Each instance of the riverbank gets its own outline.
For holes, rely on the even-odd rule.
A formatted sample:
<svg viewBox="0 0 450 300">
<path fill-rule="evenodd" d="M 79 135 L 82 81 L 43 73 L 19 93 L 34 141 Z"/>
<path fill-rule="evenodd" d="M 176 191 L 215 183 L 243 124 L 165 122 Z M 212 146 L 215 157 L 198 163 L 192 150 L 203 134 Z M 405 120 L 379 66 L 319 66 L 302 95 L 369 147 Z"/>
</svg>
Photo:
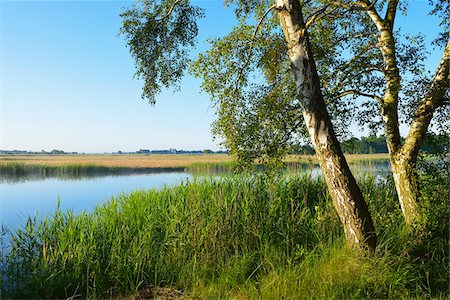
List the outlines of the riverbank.
<svg viewBox="0 0 450 300">
<path fill-rule="evenodd" d="M 67 298 L 72 296 L 102 298 L 136 295 L 163 288 L 182 293 L 184 298 L 208 299 L 367 298 L 448 298 L 448 224 L 442 224 L 449 211 L 446 199 L 448 183 L 442 180 L 422 181 L 422 203 L 429 211 L 430 232 L 424 237 L 411 237 L 403 229 L 403 220 L 396 198 L 392 178 L 376 182 L 373 176 L 359 177 L 359 183 L 371 211 L 380 241 L 377 252 L 366 258 L 345 247 L 342 229 L 322 179 L 305 176 L 289 176 L 273 182 L 262 176 L 196 180 L 171 188 L 136 192 L 116 198 L 98 207 L 91 213 L 75 214 L 59 211 L 45 221 L 30 218 L 26 225 L 12 236 L 12 251 L 3 274 L 12 280 L 2 284 L 2 295 L 6 297 L 27 298 Z"/>
</svg>

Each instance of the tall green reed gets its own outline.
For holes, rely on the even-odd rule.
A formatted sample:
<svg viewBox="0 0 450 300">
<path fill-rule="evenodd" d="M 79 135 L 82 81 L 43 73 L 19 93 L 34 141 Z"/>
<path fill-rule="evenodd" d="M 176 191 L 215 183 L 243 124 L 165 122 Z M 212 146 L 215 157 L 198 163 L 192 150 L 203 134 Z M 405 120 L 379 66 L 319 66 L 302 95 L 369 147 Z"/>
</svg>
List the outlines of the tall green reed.
<svg viewBox="0 0 450 300">
<path fill-rule="evenodd" d="M 206 298 L 327 298 L 331 297 L 346 298 L 370 297 L 374 298 L 445 296 L 445 283 L 441 280 L 448 277 L 448 266 L 441 266 L 432 273 L 431 268 L 445 260 L 447 240 L 440 233 L 430 238 L 422 253 L 426 253 L 425 262 L 418 263 L 410 250 L 407 234 L 403 234 L 401 215 L 395 196 L 392 179 L 376 180 L 374 176 L 363 176 L 359 181 L 375 221 L 380 239 L 380 245 L 374 257 L 362 257 L 346 248 L 339 219 L 333 208 L 323 179 L 309 176 L 280 176 L 270 180 L 262 174 L 217 179 L 195 179 L 178 186 L 156 190 L 142 191 L 120 196 L 96 208 L 93 212 L 76 215 L 58 210 L 50 217 L 42 220 L 30 218 L 25 226 L 11 235 L 11 252 L 7 258 L 5 273 L 8 279 L 2 285 L 2 294 L 8 297 L 30 298 L 45 297 L 110 297 L 129 294 L 149 286 L 175 286 L 186 291 L 187 296 Z"/>
</svg>

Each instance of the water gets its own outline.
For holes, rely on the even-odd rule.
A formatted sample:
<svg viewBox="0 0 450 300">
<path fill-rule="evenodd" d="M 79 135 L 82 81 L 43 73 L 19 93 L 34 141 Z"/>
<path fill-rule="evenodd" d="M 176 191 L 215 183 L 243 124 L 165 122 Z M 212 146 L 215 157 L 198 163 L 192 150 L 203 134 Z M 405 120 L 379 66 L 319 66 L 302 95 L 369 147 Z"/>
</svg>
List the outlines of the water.
<svg viewBox="0 0 450 300">
<path fill-rule="evenodd" d="M 57 208 L 59 198 L 60 206 L 63 210 L 71 209 L 75 213 L 92 210 L 95 206 L 114 197 L 137 190 L 153 188 L 159 188 L 165 185 L 179 184 L 183 181 L 190 180 L 193 176 L 184 172 L 167 172 L 165 173 L 133 174 L 104 176 L 76 177 L 61 176 L 57 177 L 47 177 L 33 176 L 14 178 L 0 177 L 0 223 L 14 229 L 25 224 L 27 217 L 37 214 L 41 217 L 50 215 Z M 355 176 L 366 173 L 381 174 L 389 169 L 389 161 L 361 161 L 350 165 Z M 297 173 L 310 173 L 313 177 L 321 176 L 322 172 L 317 164 L 293 164 L 288 167 L 288 172 Z M 211 171 L 196 176 L 224 176 L 226 172 L 215 172 Z"/>
<path fill-rule="evenodd" d="M 78 213 L 84 210 L 90 211 L 97 205 L 121 194 L 125 193 L 129 193 L 135 190 L 140 190 L 152 188 L 159 188 L 165 185 L 173 185 L 189 179 L 193 176 L 183 172 L 168 173 L 136 174 L 135 175 L 74 178 L 71 179 L 54 177 L 29 180 L 9 181 L 0 181 L 0 223 L 7 226 L 12 229 L 25 224 L 28 215 L 32 216 L 37 213 L 40 217 L 48 215 L 55 211 L 58 204 L 58 199 L 60 199 L 60 207 L 64 210 L 71 209 L 74 213 Z"/>
</svg>

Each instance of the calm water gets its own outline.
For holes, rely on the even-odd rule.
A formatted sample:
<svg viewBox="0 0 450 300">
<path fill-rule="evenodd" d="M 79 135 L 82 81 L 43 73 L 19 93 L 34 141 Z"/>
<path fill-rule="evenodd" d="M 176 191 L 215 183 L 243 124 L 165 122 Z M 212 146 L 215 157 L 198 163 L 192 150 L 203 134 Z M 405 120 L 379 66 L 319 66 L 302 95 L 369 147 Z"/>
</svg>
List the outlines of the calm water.
<svg viewBox="0 0 450 300">
<path fill-rule="evenodd" d="M 40 216 L 51 214 L 55 210 L 59 197 L 62 210 L 71 209 L 76 213 L 86 210 L 90 210 L 100 203 L 123 193 L 127 193 L 137 190 L 152 188 L 158 188 L 163 186 L 176 184 L 192 178 L 188 173 L 179 173 L 160 173 L 118 176 L 109 176 L 89 178 L 68 179 L 60 178 L 45 178 L 41 179 L 25 180 L 13 182 L 0 181 L 0 223 L 6 225 L 11 229 L 24 224 L 28 215 L 33 216 L 36 212 Z"/>
<path fill-rule="evenodd" d="M 28 215 L 32 216 L 37 213 L 41 217 L 54 212 L 60 198 L 60 207 L 64 210 L 71 209 L 76 213 L 86 210 L 91 210 L 98 204 L 124 193 L 151 188 L 159 188 L 165 185 L 173 185 L 191 179 L 192 175 L 182 172 L 174 172 L 170 173 L 159 173 L 131 175 L 72 178 L 52 177 L 48 178 L 30 177 L 11 180 L 0 177 L 0 224 L 7 225 L 11 230 L 25 224 Z M 362 173 L 368 173 L 381 174 L 389 169 L 389 163 L 385 161 L 355 163 L 350 166 L 356 177 Z M 292 173 L 309 173 L 313 176 L 321 176 L 321 171 L 318 165 L 310 165 L 302 164 L 289 169 Z M 222 176 L 227 173 L 211 173 L 196 174 L 202 176 Z"/>
</svg>

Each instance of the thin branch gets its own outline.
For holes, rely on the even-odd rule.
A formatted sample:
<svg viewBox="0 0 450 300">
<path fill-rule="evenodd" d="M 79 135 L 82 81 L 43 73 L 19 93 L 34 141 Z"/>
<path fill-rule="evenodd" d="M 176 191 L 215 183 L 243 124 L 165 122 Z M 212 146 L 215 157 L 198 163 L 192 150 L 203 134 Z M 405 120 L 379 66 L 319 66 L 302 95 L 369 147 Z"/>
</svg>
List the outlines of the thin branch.
<svg viewBox="0 0 450 300">
<path fill-rule="evenodd" d="M 343 78 L 335 85 L 335 90 L 338 90 L 347 85 L 349 80 L 352 78 L 357 77 L 363 74 L 369 74 L 373 72 L 378 72 L 383 73 L 383 71 L 377 66 L 375 66 L 370 68 L 364 69 L 354 74 L 352 74 L 350 73 L 354 70 L 349 70 L 343 74 L 345 75 L 341 77 Z"/>
<path fill-rule="evenodd" d="M 316 21 L 325 15 L 329 14 L 336 10 L 337 8 L 338 7 L 333 8 L 330 12 L 326 13 L 325 13 L 327 9 L 331 4 L 332 3 L 329 3 L 322 8 L 313 13 L 311 17 L 309 17 L 305 25 L 306 28 L 308 28 Z"/>
<path fill-rule="evenodd" d="M 368 33 L 360 33 L 362 34 L 349 35 L 345 37 L 341 38 L 341 40 L 346 41 L 353 39 L 363 38 L 376 37 L 378 36 L 378 34 Z M 370 47 L 373 48 L 378 48 L 376 47 Z"/>
<path fill-rule="evenodd" d="M 157 20 L 156 21 L 160 22 L 171 16 L 172 13 L 176 5 L 177 5 L 182 1 L 184 0 L 176 0 L 171 6 L 168 11 L 166 15 L 161 18 Z"/>
<path fill-rule="evenodd" d="M 377 96 L 377 95 L 361 92 L 357 90 L 347 90 L 345 91 L 344 91 L 335 96 L 326 102 L 327 105 L 330 104 L 340 98 L 350 95 L 355 95 L 370 98 L 377 100 L 379 102 L 383 101 L 382 100 L 382 97 Z"/>
<path fill-rule="evenodd" d="M 285 143 L 288 142 L 291 137 L 291 136 L 300 126 L 303 122 L 303 118 L 298 118 L 297 122 L 286 132 L 282 135 L 281 139 L 284 140 Z"/>
<path fill-rule="evenodd" d="M 250 42 L 250 47 L 247 54 L 247 58 L 243 65 L 240 67 L 235 82 L 235 91 L 238 91 L 239 81 L 241 79 L 243 71 L 247 67 L 250 62 L 252 54 L 254 42 L 254 40 L 257 34 L 262 23 L 269 13 L 271 11 L 277 7 L 275 3 L 274 5 L 270 6 L 260 19 L 256 26 L 251 39 Z"/>
<path fill-rule="evenodd" d="M 250 46 L 249 50 L 247 54 L 247 59 L 241 69 L 242 69 L 246 68 L 250 61 L 251 57 L 251 53 L 253 49 L 253 43 L 257 33 L 264 19 L 265 19 L 269 12 L 276 8 L 276 7 L 275 3 L 274 5 L 270 6 L 260 19 L 255 29 L 250 42 Z"/>
<path fill-rule="evenodd" d="M 343 72 L 355 61 L 360 58 L 371 50 L 378 49 L 376 46 L 372 46 L 362 50 L 362 51 L 358 53 L 341 66 L 334 71 L 332 75 L 332 76 L 336 76 L 336 73 L 339 72 Z"/>
</svg>

